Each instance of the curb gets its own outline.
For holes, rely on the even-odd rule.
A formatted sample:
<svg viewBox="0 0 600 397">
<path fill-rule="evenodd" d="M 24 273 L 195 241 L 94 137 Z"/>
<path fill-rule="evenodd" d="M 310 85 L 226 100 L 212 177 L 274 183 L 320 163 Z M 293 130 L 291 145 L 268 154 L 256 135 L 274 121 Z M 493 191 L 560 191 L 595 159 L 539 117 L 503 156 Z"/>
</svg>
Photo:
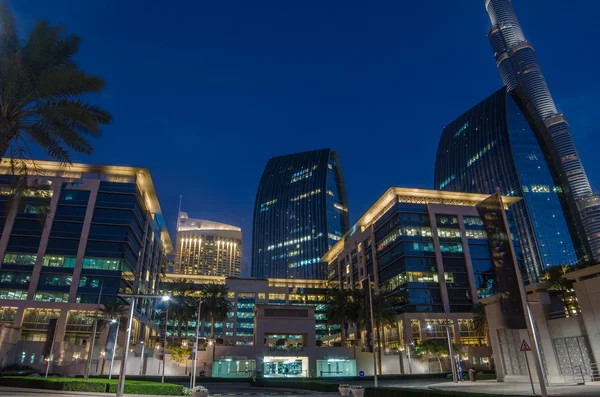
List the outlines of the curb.
<svg viewBox="0 0 600 397">
<path fill-rule="evenodd" d="M 251 392 L 249 393 L 220 393 L 210 394 L 209 397 L 232 396 L 255 396 L 276 395 L 304 395 L 309 393 L 303 392 Z"/>
</svg>

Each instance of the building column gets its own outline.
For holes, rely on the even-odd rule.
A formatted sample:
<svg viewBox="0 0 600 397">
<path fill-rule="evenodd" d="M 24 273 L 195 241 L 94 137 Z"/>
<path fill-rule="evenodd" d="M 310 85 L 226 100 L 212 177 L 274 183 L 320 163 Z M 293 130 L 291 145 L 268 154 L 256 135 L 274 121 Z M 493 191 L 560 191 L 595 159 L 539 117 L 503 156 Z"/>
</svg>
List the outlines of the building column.
<svg viewBox="0 0 600 397">
<path fill-rule="evenodd" d="M 442 256 L 441 254 L 439 238 L 437 234 L 437 228 L 436 213 L 432 211 L 428 203 L 428 210 L 431 228 L 432 232 L 432 236 L 434 247 L 435 257 L 437 265 L 440 290 L 445 314 L 446 313 L 450 313 L 450 307 L 447 286 L 445 280 L 445 273 Z"/>
<path fill-rule="evenodd" d="M 462 214 L 458 214 L 458 218 L 459 228 L 461 235 L 461 240 L 463 247 L 463 252 L 466 266 L 466 270 L 471 293 L 472 301 L 475 305 L 479 302 L 474 272 L 472 260 L 470 255 L 470 251 L 468 241 L 465 230 L 463 216 Z"/>
<path fill-rule="evenodd" d="M 21 194 L 18 192 L 16 192 L 11 206 L 8 211 L 6 220 L 5 224 L 0 241 L 0 268 L 1 268 L 6 251 L 7 245 L 12 232 L 12 230 L 16 216 L 18 208 L 16 204 L 21 198 Z"/>
<path fill-rule="evenodd" d="M 86 185 L 90 185 L 91 189 L 83 225 L 79 244 L 77 254 L 75 266 L 73 272 L 72 282 L 69 295 L 69 302 L 76 302 L 76 297 L 82 268 L 90 230 L 97 196 L 100 182 L 99 180 L 91 180 L 86 181 Z"/>
<path fill-rule="evenodd" d="M 31 279 L 28 290 L 28 295 L 27 300 L 30 301 L 34 299 L 34 295 L 38 287 L 39 279 L 43 264 L 43 258 L 46 251 L 55 213 L 56 213 L 57 206 L 60 196 L 61 184 L 55 184 L 53 194 L 50 204 L 50 210 L 46 217 L 45 224 L 37 253 L 36 263 L 32 272 Z"/>
</svg>

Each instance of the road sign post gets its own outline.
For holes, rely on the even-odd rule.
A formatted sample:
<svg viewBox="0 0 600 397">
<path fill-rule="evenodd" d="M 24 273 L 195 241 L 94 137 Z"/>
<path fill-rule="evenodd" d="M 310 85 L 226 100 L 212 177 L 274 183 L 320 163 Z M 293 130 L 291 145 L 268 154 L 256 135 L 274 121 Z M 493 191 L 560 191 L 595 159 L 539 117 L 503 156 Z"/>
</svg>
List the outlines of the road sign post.
<svg viewBox="0 0 600 397">
<path fill-rule="evenodd" d="M 528 359 L 527 352 L 528 352 L 532 351 L 531 347 L 527 344 L 527 342 L 523 339 L 521 344 L 520 351 L 524 353 L 526 361 L 527 368 L 531 386 L 532 388 L 532 392 L 535 396 L 535 390 L 531 372 L 530 365 Z"/>
</svg>

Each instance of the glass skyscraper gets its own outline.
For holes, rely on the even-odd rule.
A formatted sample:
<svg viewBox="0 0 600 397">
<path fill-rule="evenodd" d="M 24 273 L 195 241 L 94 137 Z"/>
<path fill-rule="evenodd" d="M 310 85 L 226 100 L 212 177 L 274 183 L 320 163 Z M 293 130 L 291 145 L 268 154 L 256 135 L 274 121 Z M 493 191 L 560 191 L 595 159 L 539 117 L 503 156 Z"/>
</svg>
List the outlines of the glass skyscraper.
<svg viewBox="0 0 600 397">
<path fill-rule="evenodd" d="M 492 46 L 497 65 L 504 83 L 509 91 L 521 90 L 542 121 L 544 128 L 540 130 L 542 140 L 546 143 L 553 162 L 551 166 L 560 180 L 560 184 L 565 194 L 575 222 L 583 227 L 586 237 L 584 241 L 589 254 L 596 260 L 600 260 L 600 198 L 592 190 L 569 128 L 567 121 L 563 114 L 558 112 L 539 64 L 532 44 L 526 39 L 513 9 L 511 0 L 485 0 L 484 3 L 492 25 L 488 32 L 488 37 Z"/>
<path fill-rule="evenodd" d="M 326 267 L 319 260 L 340 238 L 349 228 L 348 207 L 342 170 L 337 153 L 328 149 L 323 149 L 271 158 L 266 166 L 259 185 L 254 210 L 252 260 L 252 276 L 263 278 L 285 278 L 326 279 Z"/>
<path fill-rule="evenodd" d="M 498 187 L 503 195 L 524 197 L 512 207 L 517 225 L 520 243 L 524 252 L 527 275 L 531 281 L 537 280 L 545 267 L 563 264 L 574 264 L 578 259 L 577 250 L 581 244 L 571 236 L 577 236 L 573 231 L 563 192 L 550 166 L 544 144 L 539 141 L 539 134 L 532 129 L 533 121 L 526 109 L 520 96 L 515 93 L 507 93 L 507 88 L 502 88 L 468 111 L 444 128 L 439 144 L 436 162 L 434 182 L 437 189 L 450 191 L 492 194 Z"/>
</svg>

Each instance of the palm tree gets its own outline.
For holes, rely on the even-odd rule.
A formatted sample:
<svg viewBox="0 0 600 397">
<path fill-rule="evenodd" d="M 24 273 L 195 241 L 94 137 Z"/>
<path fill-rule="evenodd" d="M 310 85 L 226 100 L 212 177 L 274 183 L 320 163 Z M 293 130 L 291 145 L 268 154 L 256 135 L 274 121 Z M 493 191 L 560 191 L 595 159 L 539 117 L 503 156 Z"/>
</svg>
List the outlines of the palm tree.
<svg viewBox="0 0 600 397">
<path fill-rule="evenodd" d="M 187 279 L 183 278 L 175 279 L 171 286 L 171 290 L 173 294 L 173 301 L 174 305 L 171 309 L 175 314 L 177 318 L 177 329 L 178 337 L 181 338 L 182 330 L 182 325 L 189 313 L 192 302 L 187 298 L 195 289 L 194 284 Z"/>
<path fill-rule="evenodd" d="M 226 299 L 229 289 L 225 284 L 208 284 L 202 286 L 201 290 L 203 295 L 202 302 L 202 314 L 203 318 L 209 318 L 211 322 L 211 338 L 214 339 L 215 331 L 215 321 L 223 322 L 227 317 L 227 315 L 233 308 L 233 303 Z"/>
<path fill-rule="evenodd" d="M 440 372 L 443 372 L 443 365 L 441 359 L 443 355 L 448 355 L 449 351 L 447 343 L 441 339 L 428 339 L 423 341 L 415 346 L 415 352 L 419 355 L 430 354 L 436 356 L 439 366 Z"/>
<path fill-rule="evenodd" d="M 120 320 L 119 325 L 119 330 L 121 331 L 125 330 L 127 325 L 126 316 L 130 307 L 118 301 L 111 301 L 104 304 L 100 311 L 101 316 L 108 319 Z M 110 325 L 110 321 L 102 321 L 100 326 L 102 331 Z"/>
<path fill-rule="evenodd" d="M 326 315 L 330 325 L 339 325 L 342 345 L 345 345 L 346 338 L 345 331 L 345 326 L 351 306 L 350 296 L 351 291 L 338 288 L 332 288 L 327 291 Z"/>
<path fill-rule="evenodd" d="M 474 312 L 473 320 L 473 324 L 474 330 L 477 335 L 484 335 L 487 339 L 488 333 L 488 323 L 484 305 L 481 302 L 473 306 L 473 314 Z"/>
<path fill-rule="evenodd" d="M 373 295 L 372 301 L 373 313 L 373 319 L 377 334 L 378 354 L 378 366 L 379 374 L 382 374 L 382 337 L 384 328 L 390 326 L 396 326 L 396 313 L 393 307 L 394 298 L 381 295 Z"/>
<path fill-rule="evenodd" d="M 351 300 L 348 304 L 349 309 L 347 315 L 348 321 L 354 324 L 356 328 L 356 333 L 360 341 L 362 339 L 361 332 L 361 326 L 366 322 L 365 313 L 365 302 L 364 291 L 360 289 L 354 289 L 351 293 Z"/>
<path fill-rule="evenodd" d="M 52 27 L 45 21 L 39 21 L 24 39 L 18 37 L 13 15 L 6 3 L 2 2 L 0 6 L 0 21 L 1 25 L 0 38 L 0 155 L 5 155 L 8 151 L 12 160 L 20 167 L 26 167 L 26 162 L 21 160 L 33 159 L 29 144 L 33 144 L 44 150 L 50 157 L 63 163 L 71 163 L 70 151 L 89 154 L 94 150 L 87 136 L 98 137 L 101 133 L 100 127 L 109 123 L 113 117 L 105 110 L 82 100 L 90 94 L 101 92 L 106 83 L 100 78 L 86 73 L 72 60 L 79 50 L 80 38 L 75 35 L 66 35 L 61 27 Z"/>
<path fill-rule="evenodd" d="M 549 284 L 550 287 L 557 290 L 561 293 L 563 304 L 566 313 L 571 314 L 571 306 L 568 301 L 567 292 L 573 289 L 573 281 L 562 277 L 567 273 L 573 269 L 568 266 L 563 264 L 563 265 L 552 266 L 547 268 L 544 272 L 541 277 L 542 280 Z"/>
<path fill-rule="evenodd" d="M 118 301 L 109 301 L 103 305 L 103 306 L 100 310 L 100 315 L 106 319 L 100 322 L 99 324 L 101 332 L 102 332 L 110 326 L 110 321 L 106 320 L 107 319 L 119 320 L 117 332 L 117 340 L 118 338 L 118 331 L 125 331 L 127 326 L 127 322 L 126 315 L 128 312 L 129 307 L 126 305 Z M 104 374 L 104 371 L 106 360 L 102 360 L 101 374 Z M 115 350 L 116 346 L 113 346 L 113 355 Z"/>
</svg>

